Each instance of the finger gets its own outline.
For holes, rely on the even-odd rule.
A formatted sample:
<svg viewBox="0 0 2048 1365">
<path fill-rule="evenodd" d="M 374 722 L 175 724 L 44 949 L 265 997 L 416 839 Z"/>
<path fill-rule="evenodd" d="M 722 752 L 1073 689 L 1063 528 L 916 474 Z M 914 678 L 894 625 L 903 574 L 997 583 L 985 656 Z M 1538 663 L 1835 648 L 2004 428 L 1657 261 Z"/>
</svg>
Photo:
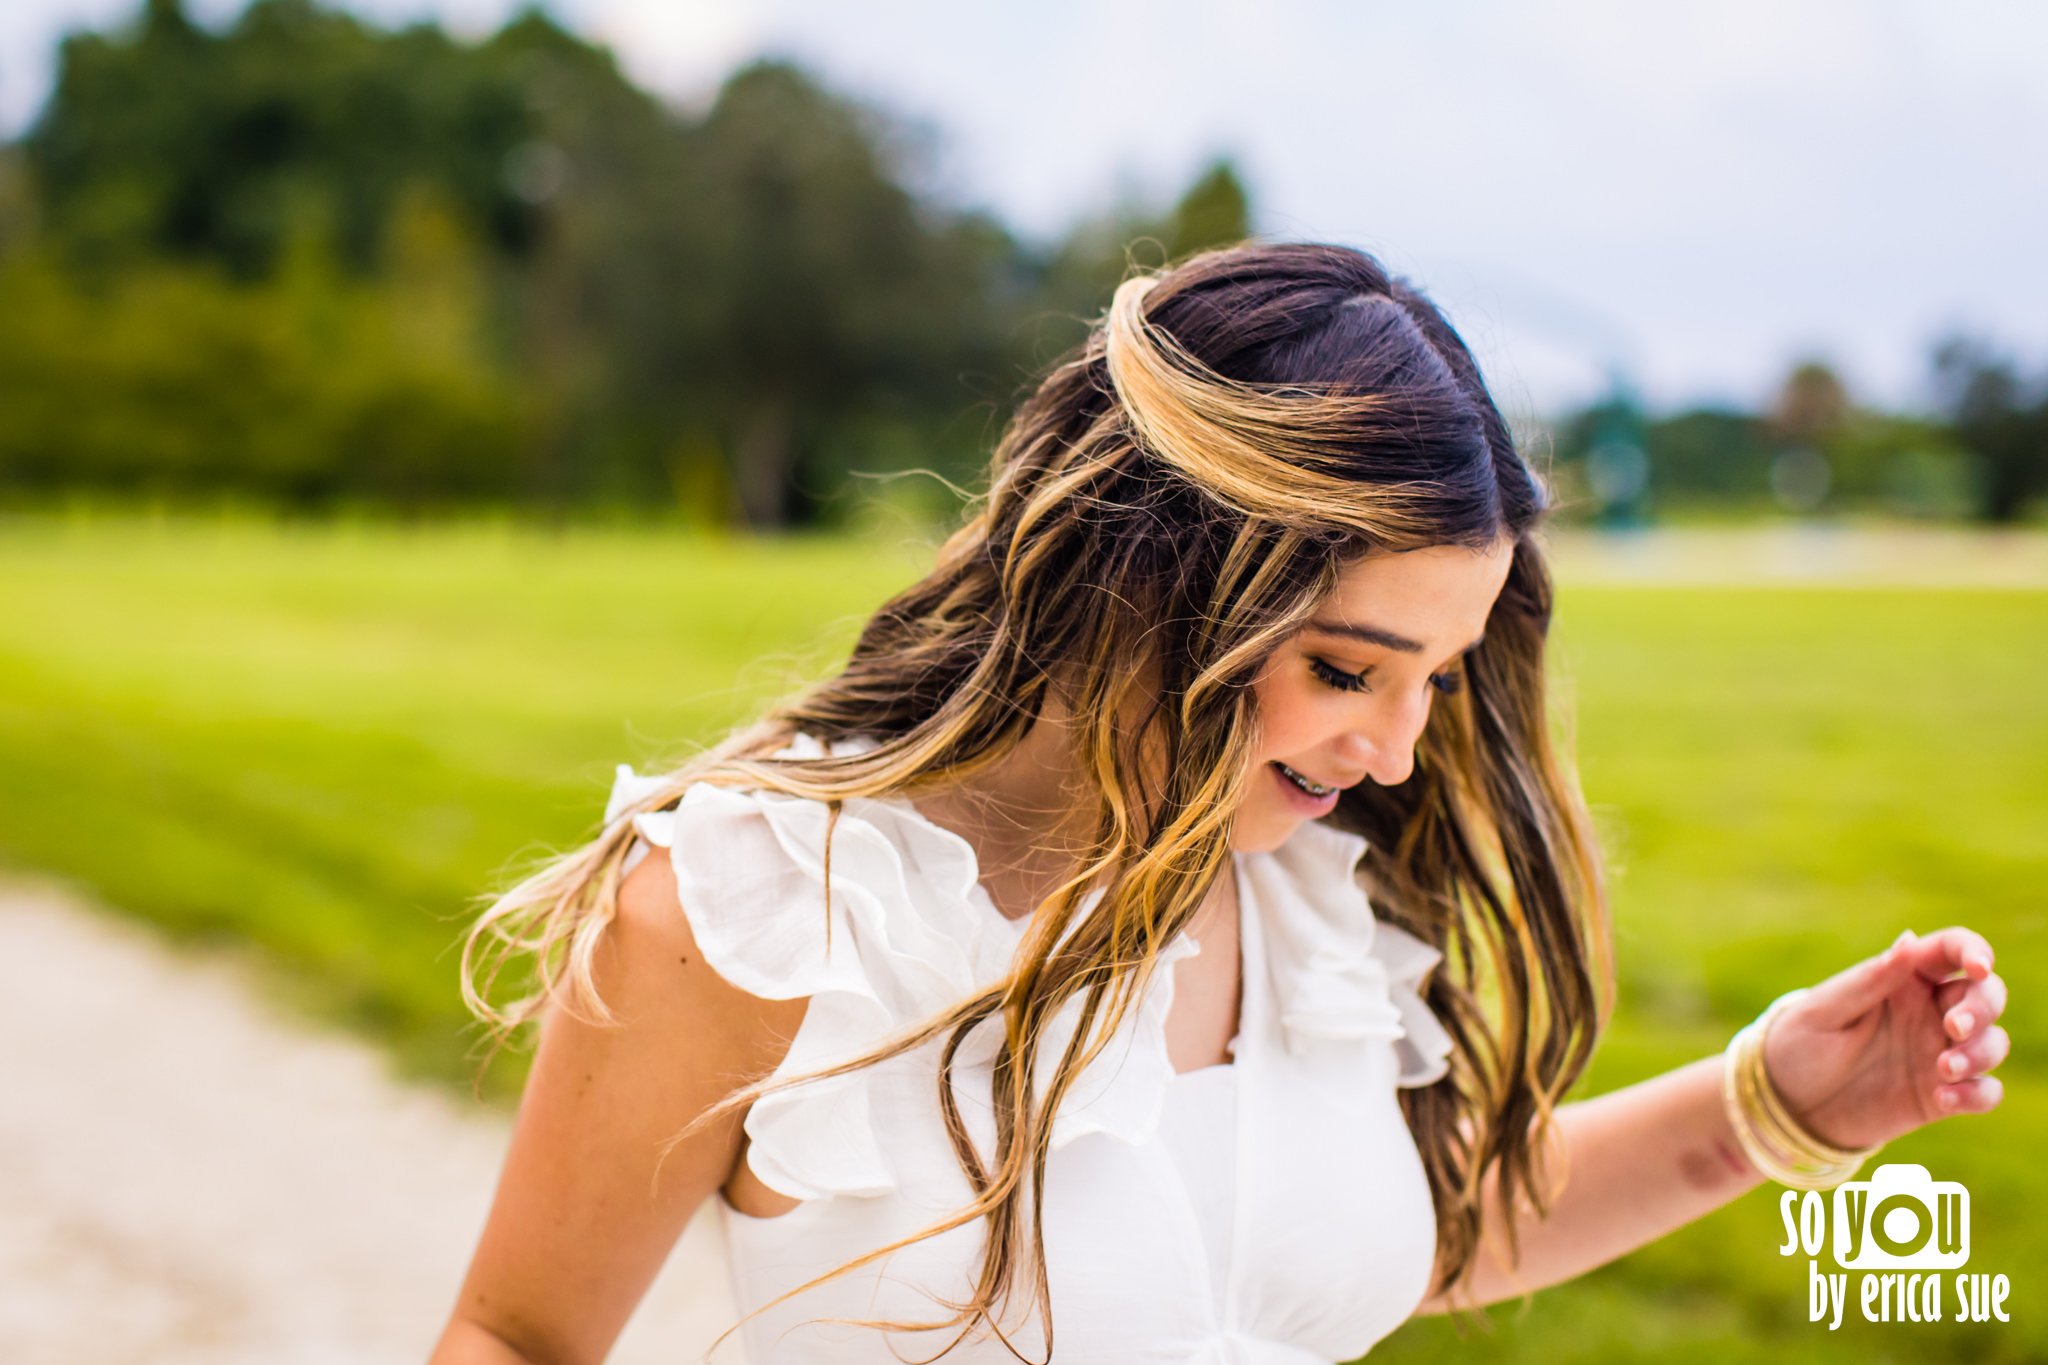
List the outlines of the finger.
<svg viewBox="0 0 2048 1365">
<path fill-rule="evenodd" d="M 1937 1073 L 1943 1081 L 1958 1081 L 1990 1071 L 2010 1055 L 2010 1037 L 2005 1029 L 1992 1024 L 1967 1040 L 1943 1052 L 1937 1059 Z"/>
<path fill-rule="evenodd" d="M 2006 986 L 2002 978 L 1994 974 L 1979 982 L 1964 984 L 1960 996 L 1951 1004 L 1943 1007 L 1943 1028 L 1950 1038 L 1962 1041 L 2001 1016 L 2007 1002 Z"/>
<path fill-rule="evenodd" d="M 1808 1003 L 1818 1024 L 1829 1027 L 1845 1026 L 1879 1004 L 1909 976 L 1913 959 L 1911 953 L 1917 941 L 1911 930 L 1906 930 L 1887 950 L 1841 971 L 1812 990 Z"/>
<path fill-rule="evenodd" d="M 1996 1108 L 2002 1099 L 2003 1085 L 1999 1078 L 1986 1076 L 1938 1086 L 1933 1094 L 1936 1109 L 1947 1114 L 1980 1113 Z"/>
<path fill-rule="evenodd" d="M 1993 954 L 1988 940 L 1976 932 L 1960 926 L 1952 926 L 1914 940 L 1909 946 L 1909 957 L 1914 970 L 1929 981 L 1942 981 L 1960 972 L 1979 982 L 1992 972 Z"/>
</svg>

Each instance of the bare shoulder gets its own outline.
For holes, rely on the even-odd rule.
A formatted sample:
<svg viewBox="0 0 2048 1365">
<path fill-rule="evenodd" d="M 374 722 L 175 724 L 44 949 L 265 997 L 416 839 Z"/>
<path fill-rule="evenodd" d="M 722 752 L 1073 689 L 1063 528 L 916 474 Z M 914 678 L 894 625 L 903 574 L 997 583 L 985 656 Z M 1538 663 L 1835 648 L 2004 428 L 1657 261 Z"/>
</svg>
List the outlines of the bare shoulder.
<svg viewBox="0 0 2048 1365">
<path fill-rule="evenodd" d="M 715 1051 L 724 1059 L 764 1074 L 780 1062 L 806 1011 L 806 999 L 767 1000 L 744 991 L 719 974 L 702 952 L 680 899 L 675 873 L 667 849 L 653 848 L 621 882 L 615 916 L 601 944 L 595 966 L 600 994 L 623 1017 L 629 1010 L 687 1030 L 697 1047 Z"/>
<path fill-rule="evenodd" d="M 621 883 L 614 917 L 599 937 L 592 961 L 593 985 L 615 1018 L 598 1023 L 553 1002 L 543 1016 L 538 1044 L 494 1201 L 451 1324 L 451 1334 L 480 1330 L 538 1360 L 601 1361 L 697 1207 L 732 1176 L 742 1151 L 744 1111 L 737 1106 L 684 1134 L 693 1122 L 740 1086 L 771 1073 L 785 1057 L 809 1002 L 759 999 L 721 978 L 698 947 L 665 850 L 651 850 Z"/>
</svg>

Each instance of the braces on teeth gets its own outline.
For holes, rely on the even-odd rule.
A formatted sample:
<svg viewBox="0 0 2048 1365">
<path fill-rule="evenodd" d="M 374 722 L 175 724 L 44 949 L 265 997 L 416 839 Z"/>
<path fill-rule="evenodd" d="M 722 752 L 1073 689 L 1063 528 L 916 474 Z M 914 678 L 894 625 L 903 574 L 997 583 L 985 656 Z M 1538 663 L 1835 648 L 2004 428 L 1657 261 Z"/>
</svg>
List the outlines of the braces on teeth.
<svg viewBox="0 0 2048 1365">
<path fill-rule="evenodd" d="M 1276 766 L 1292 781 L 1306 792 L 1319 797 L 1328 795 L 1338 790 L 1336 787 L 1319 784 L 1311 781 L 1284 764 L 1276 762 Z"/>
</svg>

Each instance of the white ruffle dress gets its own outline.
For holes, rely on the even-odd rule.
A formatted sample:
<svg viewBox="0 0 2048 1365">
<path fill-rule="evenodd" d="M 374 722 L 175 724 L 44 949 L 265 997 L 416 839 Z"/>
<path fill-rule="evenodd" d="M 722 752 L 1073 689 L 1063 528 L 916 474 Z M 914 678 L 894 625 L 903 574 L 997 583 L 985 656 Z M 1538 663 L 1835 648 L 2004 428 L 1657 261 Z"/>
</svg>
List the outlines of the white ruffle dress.
<svg viewBox="0 0 2048 1365">
<path fill-rule="evenodd" d="M 1175 962 L 1201 950 L 1185 932 L 1168 943 L 1144 997 L 1077 1083 L 1053 1121 L 1042 1219 L 1056 1354 L 1065 1365 L 1311 1365 L 1356 1359 L 1410 1316 L 1425 1294 L 1437 1242 L 1432 1194 L 1396 1091 L 1442 1078 L 1453 1042 L 1418 992 L 1441 953 L 1373 914 L 1355 873 L 1367 841 L 1312 820 L 1272 852 L 1234 854 L 1239 889 L 1243 1001 L 1231 1062 L 1177 1074 L 1166 1049 Z M 673 810 L 638 815 L 630 867 L 651 845 L 670 851 L 684 913 L 709 964 L 737 987 L 762 998 L 811 998 L 778 1078 L 849 1059 L 1002 978 L 1026 926 L 1003 915 L 981 885 L 973 846 L 897 798 L 845 800 L 832 846 L 829 950 L 822 885 L 828 807 L 805 798 L 693 783 Z M 936 1041 L 881 1063 L 760 1098 L 746 1116 L 747 1159 L 763 1184 L 805 1202 L 783 1216 L 752 1217 L 718 1198 L 740 1312 L 961 1209 L 971 1195 L 939 1115 Z M 934 1294 L 964 1302 L 979 1266 L 984 1227 L 978 1220 L 915 1243 L 757 1314 L 737 1332 L 751 1365 L 886 1365 L 933 1356 L 956 1332 L 893 1333 L 819 1318 L 942 1320 Z M 954 1090 L 964 1122 L 985 1159 L 995 1148 L 989 1084 L 997 1020 L 976 1028 L 955 1059 Z M 1020 1287 L 1002 1327 L 1028 1359 L 1045 1359 L 1044 1334 Z M 1056 1017 L 1034 1063 L 1047 1078 L 1078 1020 L 1079 998 Z M 1015 1360 L 982 1326 L 940 1363 Z M 620 764 L 607 820 L 662 786 Z M 823 754 L 819 740 L 800 734 L 785 755 Z"/>
</svg>

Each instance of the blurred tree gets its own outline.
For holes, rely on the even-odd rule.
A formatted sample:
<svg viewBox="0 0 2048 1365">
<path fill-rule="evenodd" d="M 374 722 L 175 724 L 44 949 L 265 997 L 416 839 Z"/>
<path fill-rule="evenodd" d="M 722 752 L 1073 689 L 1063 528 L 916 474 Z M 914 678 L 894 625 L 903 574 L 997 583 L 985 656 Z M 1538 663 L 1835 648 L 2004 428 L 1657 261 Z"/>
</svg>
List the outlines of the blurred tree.
<svg viewBox="0 0 2048 1365">
<path fill-rule="evenodd" d="M 1823 360 L 1809 358 L 1795 365 L 1786 377 L 1769 412 L 1768 427 L 1771 437 L 1783 444 L 1820 450 L 1844 427 L 1852 411 L 1848 391 L 1834 370 Z"/>
<path fill-rule="evenodd" d="M 741 505 L 754 525 L 776 525 L 814 511 L 822 489 L 801 487 L 796 475 L 830 429 L 877 408 L 959 404 L 956 368 L 997 359 L 995 331 L 985 313 L 987 277 L 1007 243 L 985 220 L 954 222 L 915 201 L 888 162 L 887 122 L 879 112 L 825 91 L 793 65 L 763 60 L 733 74 L 693 138 L 673 250 L 660 258 L 658 284 L 669 298 L 687 301 L 664 354 L 690 358 L 688 369 L 668 377 L 724 434 Z"/>
<path fill-rule="evenodd" d="M 1615 529 L 1639 526 L 1649 521 L 1655 488 L 1650 457 L 1646 449 L 1646 418 L 1636 391 L 1626 375 L 1617 370 L 1610 374 L 1608 398 L 1588 410 L 1584 420 L 1584 483 L 1593 500 L 1593 516 L 1596 524 Z"/>
<path fill-rule="evenodd" d="M 1913 516 L 1956 516 L 1981 499 L 1972 493 L 1981 483 L 1981 462 L 1960 446 L 1945 424 L 1912 415 L 1881 412 L 1857 405 L 1839 375 L 1824 361 L 1810 357 L 1791 368 L 1761 423 L 1764 436 L 1774 448 L 1768 480 L 1780 503 L 1796 511 L 1815 511 L 1822 506 L 1864 505 Z"/>
<path fill-rule="evenodd" d="M 1126 269 L 1246 235 L 1244 186 L 1227 160 L 1211 164 L 1170 211 L 1122 203 L 1044 252 L 1022 246 L 990 215 L 956 210 L 911 189 L 926 136 L 901 118 L 828 91 L 789 63 L 761 62 L 733 74 L 703 119 L 685 118 L 627 81 L 613 57 L 530 5 L 482 43 L 459 43 L 431 23 L 390 31 L 315 0 L 256 0 L 224 28 L 197 26 L 177 0 L 147 0 L 126 25 L 65 40 L 54 89 L 23 147 L 29 174 L 16 186 L 0 160 L 0 250 L 13 254 L 14 327 L 0 326 L 0 391 L 96 392 L 96 420 L 67 428 L 35 401 L 0 413 L 0 478 L 119 482 L 119 470 L 167 487 L 246 486 L 308 505 L 343 495 L 430 500 L 467 485 L 563 512 L 598 501 L 772 525 L 836 517 L 876 487 L 855 476 L 931 467 L 930 499 L 950 508 L 946 480 L 971 481 L 1007 411 L 1053 354 L 1076 342 Z M 474 425 L 475 468 L 402 435 L 397 415 L 409 410 L 420 433 Z M 93 308 L 131 332 L 119 345 L 90 335 Z M 31 315 L 58 337 L 42 360 L 31 354 Z M 236 394 L 207 387 L 234 384 L 236 350 L 252 381 Z M 268 417 L 241 405 L 274 384 Z M 43 360 L 69 354 L 62 376 Z"/>
<path fill-rule="evenodd" d="M 1134 266 L 1161 266 L 1169 259 L 1166 243 L 1172 228 L 1154 206 L 1126 197 L 1098 212 L 1079 217 L 1061 238 L 1028 250 L 1035 285 L 1033 300 L 1020 333 L 1020 350 L 1029 371 L 1040 372 L 1084 338 L 1107 305 L 1114 288 Z"/>
<path fill-rule="evenodd" d="M 1104 310 L 1116 286 L 1135 268 L 1157 268 L 1205 248 L 1242 241 L 1253 234 L 1249 194 L 1230 159 L 1221 158 L 1209 164 L 1173 206 L 1164 211 L 1140 198 L 1127 196 L 1098 213 L 1084 216 L 1051 248 L 1034 254 L 1037 296 L 1020 334 L 1020 353 L 1028 370 L 1038 371 L 1082 340 Z"/>
<path fill-rule="evenodd" d="M 1249 196 L 1231 159 L 1221 158 L 1213 162 L 1190 187 L 1172 211 L 1168 247 L 1170 258 L 1176 260 L 1207 248 L 1235 243 L 1251 236 Z"/>
<path fill-rule="evenodd" d="M 0 145 L 0 260 L 22 247 L 33 237 L 37 224 L 36 200 L 23 157 L 17 148 Z"/>
<path fill-rule="evenodd" d="M 1955 334 L 1936 344 L 1932 364 L 1944 411 L 1953 425 L 1958 441 L 1983 462 L 1983 499 L 1977 513 L 1984 521 L 2000 524 L 2014 523 L 2024 515 L 2031 499 L 2048 490 L 2048 379 L 2029 380 L 2021 375 L 2014 360 L 1982 339 Z"/>
<path fill-rule="evenodd" d="M 1970 516 L 1983 500 L 1982 461 L 1962 446 L 1947 423 L 1935 418 L 1857 408 L 1827 442 L 1826 455 L 1840 499 L 1884 508 L 1888 511 L 1914 517 L 1960 518 Z"/>
<path fill-rule="evenodd" d="M 1753 414 L 1728 407 L 1704 407 L 1686 410 L 1648 422 L 1645 431 L 1645 450 L 1653 467 L 1655 484 L 1669 503 L 1704 498 L 1737 502 L 1760 499 L 1767 494 L 1771 453 L 1761 421 Z"/>
<path fill-rule="evenodd" d="M 698 338 L 676 335 L 675 318 L 687 316 L 693 303 L 658 266 L 665 254 L 702 249 L 682 193 L 689 171 L 684 127 L 661 103 L 626 79 L 609 51 L 586 43 L 537 10 L 528 9 L 485 42 L 478 57 L 516 92 L 529 121 L 523 139 L 509 150 L 497 172 L 521 203 L 520 254 L 506 267 L 501 294 L 513 361 L 536 405 L 522 486 L 528 499 L 559 510 L 597 498 L 663 507 L 673 494 L 656 458 L 674 414 L 648 396 L 672 393 Z"/>
<path fill-rule="evenodd" d="M 55 88 L 27 140 L 52 228 L 75 259 L 103 264 L 155 253 L 221 261 L 239 278 L 258 278 L 273 265 L 286 238 L 308 217 L 331 221 L 342 260 L 356 270 L 369 269 L 390 207 L 404 184 L 423 179 L 441 184 L 473 225 L 508 248 L 522 240 L 526 206 L 502 173 L 508 154 L 527 140 L 530 119 L 517 87 L 435 26 L 419 25 L 391 36 L 310 0 L 255 0 L 223 35 L 195 27 L 176 0 L 151 0 L 136 23 L 110 34 L 74 33 L 61 44 Z"/>
<path fill-rule="evenodd" d="M 1757 504 L 1770 497 L 1769 474 L 1773 451 L 1762 417 L 1727 407 L 1702 407 L 1654 417 L 1618 393 L 1610 396 L 1559 421 L 1552 430 L 1554 462 L 1561 477 L 1588 497 L 1587 515 L 1604 523 L 1629 524 L 1650 514 L 1652 507 L 1664 511 L 1696 503 Z M 1617 494 L 1629 505 L 1614 509 Z"/>
<path fill-rule="evenodd" d="M 215 264 L 141 263 L 87 286 L 45 251 L 21 251 L 0 263 L 0 491 L 30 496 L 62 487 L 176 496 L 238 492 L 305 509 L 350 501 L 408 510 L 504 498 L 511 492 L 523 406 L 517 387 L 482 353 L 475 250 L 451 226 L 454 216 L 423 198 L 398 216 L 392 279 L 364 282 L 338 268 L 324 236 L 309 230 L 288 239 L 272 277 L 256 284 L 232 281 Z"/>
<path fill-rule="evenodd" d="M 1839 497 L 1840 473 L 1834 460 L 1834 446 L 1848 425 L 1853 411 L 1846 388 L 1832 367 L 1820 359 L 1807 359 L 1793 366 L 1766 414 L 1765 429 L 1776 449 L 1768 475 L 1772 495 L 1779 505 L 1800 515 L 1817 511 L 1833 493 Z"/>
</svg>

